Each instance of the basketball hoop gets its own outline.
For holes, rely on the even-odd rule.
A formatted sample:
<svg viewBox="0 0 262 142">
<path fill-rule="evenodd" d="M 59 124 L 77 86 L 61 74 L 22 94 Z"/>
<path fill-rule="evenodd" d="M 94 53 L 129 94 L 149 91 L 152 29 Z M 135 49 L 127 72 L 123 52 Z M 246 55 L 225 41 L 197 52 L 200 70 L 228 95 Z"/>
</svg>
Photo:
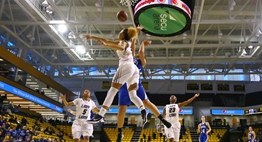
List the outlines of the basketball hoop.
<svg viewBox="0 0 262 142">
<path fill-rule="evenodd" d="M 122 4 L 124 6 L 134 6 L 134 4 L 139 0 L 120 0 L 120 4 Z"/>
</svg>

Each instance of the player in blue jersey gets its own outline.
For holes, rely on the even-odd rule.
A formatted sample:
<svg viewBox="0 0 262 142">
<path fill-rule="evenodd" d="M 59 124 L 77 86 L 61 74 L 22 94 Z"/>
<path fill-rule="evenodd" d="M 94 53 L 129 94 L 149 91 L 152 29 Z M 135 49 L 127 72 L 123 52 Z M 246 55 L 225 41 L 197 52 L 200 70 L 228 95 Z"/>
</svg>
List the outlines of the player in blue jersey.
<svg viewBox="0 0 262 142">
<path fill-rule="evenodd" d="M 127 107 L 128 106 L 130 106 L 130 99 L 128 95 L 128 90 L 126 84 L 124 84 L 120 89 L 118 93 L 118 99 L 119 97 L 118 105 L 119 103 L 118 118 L 118 135 L 117 142 L 121 142 L 121 140 L 123 137 L 122 132 L 122 128 L 124 124 L 124 119 Z M 171 127 L 171 123 L 170 123 L 164 119 L 160 113 L 157 108 L 154 104 L 150 102 L 142 85 L 141 80 L 139 80 L 138 86 L 137 95 L 143 102 L 144 106 L 150 110 L 155 116 L 159 118 L 161 122 L 169 128 Z M 144 52 L 144 47 L 149 45 L 150 43 L 151 45 L 151 41 L 147 40 L 143 41 L 140 47 L 139 51 L 137 55 L 135 53 L 135 45 L 136 39 L 133 39 L 132 42 L 132 53 L 135 66 L 136 65 L 140 72 L 143 72 L 146 62 Z M 145 128 L 149 126 L 149 120 L 151 118 L 150 114 L 148 117 L 147 115 L 148 121 L 148 123 L 144 123 L 146 124 L 143 126 Z"/>
<path fill-rule="evenodd" d="M 248 142 L 256 142 L 256 136 L 255 132 L 254 132 L 252 127 L 250 125 L 248 135 Z"/>
<path fill-rule="evenodd" d="M 198 131 L 200 134 L 199 138 L 199 142 L 207 142 L 208 140 L 208 135 L 211 131 L 211 128 L 209 123 L 207 121 L 206 123 L 205 116 L 202 116 L 201 118 L 201 122 L 198 126 Z"/>
</svg>

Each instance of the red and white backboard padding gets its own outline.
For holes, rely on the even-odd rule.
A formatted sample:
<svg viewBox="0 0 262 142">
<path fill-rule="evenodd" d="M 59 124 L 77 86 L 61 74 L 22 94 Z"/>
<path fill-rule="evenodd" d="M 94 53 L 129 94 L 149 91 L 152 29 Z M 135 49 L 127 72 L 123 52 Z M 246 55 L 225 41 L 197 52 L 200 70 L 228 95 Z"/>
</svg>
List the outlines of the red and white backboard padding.
<svg viewBox="0 0 262 142">
<path fill-rule="evenodd" d="M 136 25 L 140 25 L 144 27 L 142 31 L 148 34 L 161 37 L 168 37 L 178 35 L 184 33 L 185 31 L 190 29 L 191 23 L 192 22 L 191 18 L 192 14 L 191 9 L 186 3 L 181 0 L 142 0 L 138 2 L 133 7 L 134 17 L 134 21 Z M 194 0 L 190 0 L 193 2 L 189 5 L 194 8 Z"/>
</svg>

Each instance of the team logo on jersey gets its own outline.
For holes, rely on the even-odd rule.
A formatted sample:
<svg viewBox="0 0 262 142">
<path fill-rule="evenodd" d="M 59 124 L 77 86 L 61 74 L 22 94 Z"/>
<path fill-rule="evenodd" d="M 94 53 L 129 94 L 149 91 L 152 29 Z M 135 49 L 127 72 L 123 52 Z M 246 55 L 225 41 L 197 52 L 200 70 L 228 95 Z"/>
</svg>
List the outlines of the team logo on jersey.
<svg viewBox="0 0 262 142">
<path fill-rule="evenodd" d="M 225 113 L 228 111 L 224 110 L 222 112 L 223 114 L 227 114 Z"/>
</svg>

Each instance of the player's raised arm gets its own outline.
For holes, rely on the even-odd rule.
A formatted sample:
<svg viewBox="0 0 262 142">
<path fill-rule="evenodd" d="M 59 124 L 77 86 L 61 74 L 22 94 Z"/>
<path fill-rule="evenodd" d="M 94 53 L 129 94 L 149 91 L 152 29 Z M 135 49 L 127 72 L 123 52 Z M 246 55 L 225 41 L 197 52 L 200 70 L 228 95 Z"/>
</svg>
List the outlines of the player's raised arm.
<svg viewBox="0 0 262 142">
<path fill-rule="evenodd" d="M 119 42 L 119 44 L 113 43 L 112 43 L 105 41 L 100 40 L 97 42 L 104 46 L 115 50 L 122 50 L 123 51 L 127 46 L 128 48 L 128 44 L 126 42 L 122 41 Z"/>
<path fill-rule="evenodd" d="M 119 40 L 114 41 L 103 38 L 90 35 L 91 34 L 87 34 L 83 36 L 84 38 L 89 39 L 93 39 L 97 41 L 101 41 L 99 40 L 110 43 L 118 44 Z"/>
<path fill-rule="evenodd" d="M 132 52 L 132 56 L 136 56 L 135 50 L 136 46 L 137 36 L 133 38 L 132 41 L 131 46 Z M 139 26 L 135 29 L 137 30 L 137 34 L 139 34 L 139 32 L 144 28 L 141 26 Z"/>
<path fill-rule="evenodd" d="M 212 130 L 210 125 L 209 122 L 206 122 L 207 128 L 208 126 L 208 131 L 206 132 L 207 136 L 211 131 Z"/>
<path fill-rule="evenodd" d="M 136 42 L 137 38 L 133 38 L 131 44 L 132 56 L 135 56 L 136 52 L 135 54 Z"/>
<path fill-rule="evenodd" d="M 186 101 L 179 103 L 178 104 L 179 107 L 183 107 L 189 104 L 190 103 L 201 94 L 199 93 L 196 94 L 191 98 Z"/>
<path fill-rule="evenodd" d="M 143 67 L 147 66 L 146 65 L 146 63 L 145 54 L 144 47 L 150 45 L 151 43 L 151 41 L 149 40 L 144 40 L 141 45 L 138 53 L 139 58 L 141 61 Z"/>
<path fill-rule="evenodd" d="M 64 103 L 65 106 L 71 106 L 75 105 L 74 102 L 67 102 L 66 97 L 66 95 L 61 94 L 60 97 L 61 98 L 63 103 Z"/>
</svg>

